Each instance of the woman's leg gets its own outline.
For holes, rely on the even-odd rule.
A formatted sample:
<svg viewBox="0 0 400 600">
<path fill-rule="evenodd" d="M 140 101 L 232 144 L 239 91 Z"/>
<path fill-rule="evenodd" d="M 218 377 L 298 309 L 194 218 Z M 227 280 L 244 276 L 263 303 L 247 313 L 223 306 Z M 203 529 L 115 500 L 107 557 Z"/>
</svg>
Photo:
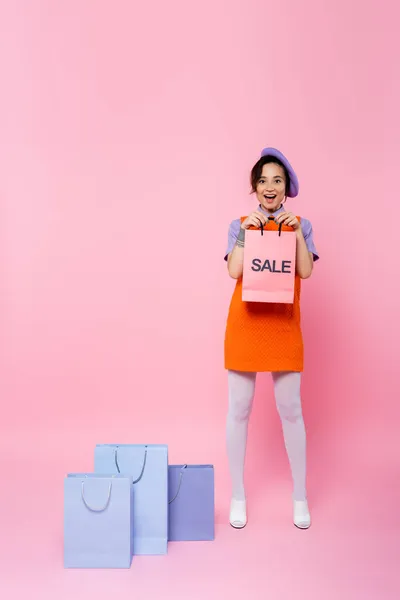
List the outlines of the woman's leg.
<svg viewBox="0 0 400 600">
<path fill-rule="evenodd" d="M 285 445 L 293 479 L 293 494 L 295 518 L 295 524 L 305 528 L 309 526 L 309 515 L 307 503 L 306 480 L 306 432 L 302 412 L 300 386 L 301 388 L 301 373 L 295 372 L 276 372 L 272 374 L 277 407 L 281 420 Z"/>
<path fill-rule="evenodd" d="M 256 373 L 251 373 L 232 371 L 228 371 L 229 403 L 226 427 L 226 434 L 227 450 L 232 486 L 232 498 L 230 520 L 231 524 L 235 527 L 244 527 L 247 521 L 246 512 L 244 481 L 244 469 L 247 440 L 248 424 L 254 398 L 256 378 Z"/>
<path fill-rule="evenodd" d="M 274 383 L 275 398 L 277 407 L 281 420 L 285 445 L 291 469 L 293 481 L 293 496 L 295 500 L 305 500 L 307 496 L 306 491 L 306 435 L 302 412 L 300 391 L 301 373 L 295 372 L 277 372 L 272 374 Z"/>
</svg>

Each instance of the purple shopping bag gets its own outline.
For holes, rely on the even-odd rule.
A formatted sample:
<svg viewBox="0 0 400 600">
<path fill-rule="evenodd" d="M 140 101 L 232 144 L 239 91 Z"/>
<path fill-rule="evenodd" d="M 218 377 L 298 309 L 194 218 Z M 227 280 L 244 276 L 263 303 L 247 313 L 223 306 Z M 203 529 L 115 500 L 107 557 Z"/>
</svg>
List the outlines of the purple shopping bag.
<svg viewBox="0 0 400 600">
<path fill-rule="evenodd" d="M 64 568 L 130 568 L 133 552 L 133 483 L 131 477 L 118 475 L 70 474 L 64 479 Z"/>
<path fill-rule="evenodd" d="M 214 471 L 213 465 L 170 465 L 168 471 L 169 505 L 168 536 L 169 541 L 209 541 L 214 540 Z"/>
</svg>

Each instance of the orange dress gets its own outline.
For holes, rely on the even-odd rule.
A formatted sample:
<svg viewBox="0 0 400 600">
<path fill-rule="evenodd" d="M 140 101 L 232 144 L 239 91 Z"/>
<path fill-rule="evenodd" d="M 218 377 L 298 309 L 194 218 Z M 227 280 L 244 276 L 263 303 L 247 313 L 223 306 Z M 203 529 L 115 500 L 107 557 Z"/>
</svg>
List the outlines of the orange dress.
<svg viewBox="0 0 400 600">
<path fill-rule="evenodd" d="M 231 300 L 227 321 L 225 337 L 225 368 L 231 370 L 252 372 L 303 371 L 303 342 L 300 319 L 300 304 L 301 278 L 296 274 L 295 281 L 294 300 L 292 304 L 242 302 L 242 278 L 238 279 Z M 263 230 L 278 230 L 278 225 L 270 220 Z M 282 231 L 292 231 L 292 227 L 282 226 Z M 247 218 L 242 216 L 241 223 Z"/>
</svg>

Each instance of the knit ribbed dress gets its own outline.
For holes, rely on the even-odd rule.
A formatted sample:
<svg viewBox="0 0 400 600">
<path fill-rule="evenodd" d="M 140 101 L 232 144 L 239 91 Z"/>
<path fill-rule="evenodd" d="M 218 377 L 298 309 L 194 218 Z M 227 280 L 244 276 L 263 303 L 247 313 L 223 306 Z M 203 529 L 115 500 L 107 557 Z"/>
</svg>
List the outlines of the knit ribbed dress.
<svg viewBox="0 0 400 600">
<path fill-rule="evenodd" d="M 243 302 L 242 297 L 242 278 L 238 279 L 231 300 L 226 327 L 224 348 L 225 356 L 225 368 L 229 370 L 252 372 L 303 371 L 303 342 L 300 319 L 300 302 L 301 282 L 300 278 L 296 273 L 295 280 L 294 300 L 293 304 L 268 303 Z M 264 230 L 278 230 L 278 225 L 273 221 L 269 221 Z M 292 227 L 282 226 L 282 231 L 293 231 Z M 241 223 L 247 218 L 242 216 Z"/>
</svg>

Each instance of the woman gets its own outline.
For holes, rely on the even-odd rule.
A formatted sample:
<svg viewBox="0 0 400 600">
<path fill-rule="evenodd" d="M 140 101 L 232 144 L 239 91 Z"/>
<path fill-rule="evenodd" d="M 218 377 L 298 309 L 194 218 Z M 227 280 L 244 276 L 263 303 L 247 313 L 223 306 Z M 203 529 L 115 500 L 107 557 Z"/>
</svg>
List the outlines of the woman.
<svg viewBox="0 0 400 600">
<path fill-rule="evenodd" d="M 284 205 L 287 197 L 297 197 L 299 188 L 297 176 L 285 156 L 275 148 L 265 148 L 251 171 L 252 192 L 257 196 L 259 207 L 247 217 L 233 221 L 230 226 L 226 257 L 229 275 L 237 281 L 230 305 L 225 338 L 225 367 L 228 371 L 229 405 L 227 420 L 227 449 L 232 485 L 232 496 L 230 512 L 230 524 L 236 528 L 243 528 L 247 522 L 246 499 L 244 484 L 244 468 L 248 425 L 255 389 L 257 372 L 271 372 L 273 378 L 275 398 L 282 425 L 285 445 L 293 479 L 293 520 L 295 525 L 303 530 L 311 525 L 306 489 L 306 435 L 302 412 L 300 391 L 301 375 L 303 368 L 303 344 L 300 321 L 300 281 L 311 276 L 314 262 L 319 258 L 314 244 L 311 222 L 285 210 Z M 282 223 L 282 230 L 296 231 L 296 268 L 294 302 L 290 304 L 246 303 L 242 301 L 242 280 L 245 239 L 245 231 L 250 228 L 260 228 L 261 223 L 265 229 L 278 229 Z"/>
</svg>

